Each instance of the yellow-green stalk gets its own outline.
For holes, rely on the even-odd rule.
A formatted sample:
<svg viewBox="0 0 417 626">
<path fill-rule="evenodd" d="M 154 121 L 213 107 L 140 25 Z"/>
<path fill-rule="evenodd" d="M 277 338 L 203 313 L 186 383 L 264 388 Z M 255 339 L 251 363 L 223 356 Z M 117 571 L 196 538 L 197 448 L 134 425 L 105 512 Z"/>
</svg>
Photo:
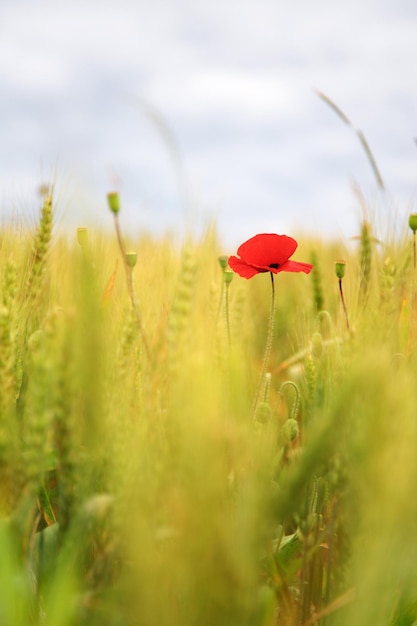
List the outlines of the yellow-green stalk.
<svg viewBox="0 0 417 626">
<path fill-rule="evenodd" d="M 147 336 L 144 329 L 139 303 L 135 292 L 133 282 L 133 270 L 137 261 L 137 256 L 135 252 L 127 251 L 123 239 L 119 220 L 120 204 L 120 198 L 118 192 L 111 192 L 107 194 L 108 206 L 113 214 L 116 233 L 119 246 L 122 257 L 126 275 L 127 287 L 133 310 L 136 317 L 139 330 L 142 337 L 143 343 L 148 359 L 152 358 Z"/>
<path fill-rule="evenodd" d="M 319 313 L 324 307 L 324 297 L 322 283 L 322 279 L 320 265 L 318 256 L 316 251 L 311 252 L 311 263 L 313 267 L 311 274 L 312 279 L 313 295 L 315 310 Z"/>
</svg>

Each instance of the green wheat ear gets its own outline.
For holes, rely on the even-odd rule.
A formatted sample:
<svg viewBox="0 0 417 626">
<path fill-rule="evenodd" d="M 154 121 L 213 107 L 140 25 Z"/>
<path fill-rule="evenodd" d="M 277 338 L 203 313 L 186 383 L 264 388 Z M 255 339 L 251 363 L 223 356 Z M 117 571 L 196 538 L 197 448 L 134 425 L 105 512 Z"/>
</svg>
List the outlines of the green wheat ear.
<svg viewBox="0 0 417 626">
<path fill-rule="evenodd" d="M 13 404 L 14 394 L 14 382 L 13 365 L 14 347 L 12 341 L 12 321 L 9 309 L 4 306 L 0 306 L 0 344 L 1 348 L 0 353 L 0 419 L 2 423 L 11 409 Z"/>
<path fill-rule="evenodd" d="M 15 300 L 17 284 L 17 276 L 16 265 L 12 259 L 8 259 L 3 270 L 1 283 L 2 299 L 3 306 L 0 305 L 0 344 L 1 348 L 0 361 L 0 368 L 4 368 L 7 362 L 7 368 L 11 368 L 12 364 L 12 345 L 14 340 L 13 336 L 14 326 L 13 312 L 15 304 Z M 3 387 L 0 385 L 0 397 L 3 397 Z"/>
<path fill-rule="evenodd" d="M 360 270 L 361 274 L 360 283 L 360 290 L 364 298 L 367 294 L 369 289 L 372 265 L 372 246 L 371 225 L 364 219 L 361 226 L 360 243 Z"/>
<path fill-rule="evenodd" d="M 14 303 L 17 289 L 17 270 L 15 261 L 10 257 L 6 262 L 5 267 L 3 272 L 2 283 L 2 295 L 3 303 L 7 309 L 11 309 Z"/>
<path fill-rule="evenodd" d="M 53 221 L 52 194 L 45 198 L 41 211 L 40 220 L 33 244 L 31 264 L 26 285 L 25 298 L 28 303 L 33 305 L 38 299 L 42 285 L 46 268 L 46 261 L 49 245 L 51 240 Z"/>
<path fill-rule="evenodd" d="M 167 340 L 169 356 L 169 368 L 172 373 L 176 372 L 183 356 L 185 345 L 189 336 L 188 330 L 192 296 L 195 279 L 196 267 L 194 253 L 189 244 L 183 251 L 181 267 L 176 290 L 174 296 L 168 321 L 167 334 Z"/>
<path fill-rule="evenodd" d="M 17 464 L 19 432 L 16 417 L 16 397 L 20 383 L 20 376 L 17 365 L 19 354 L 21 348 L 17 314 L 16 298 L 17 284 L 17 269 L 13 259 L 9 258 L 6 262 L 2 273 L 1 282 L 2 303 L 0 303 L 0 485 L 0 512 L 10 513 L 20 490 L 20 469 Z"/>
<path fill-rule="evenodd" d="M 318 258 L 317 252 L 313 251 L 311 254 L 311 263 L 313 267 L 311 274 L 312 279 L 313 293 L 314 305 L 317 312 L 320 312 L 324 307 L 324 298 L 322 284 L 322 277 L 320 265 Z"/>
</svg>

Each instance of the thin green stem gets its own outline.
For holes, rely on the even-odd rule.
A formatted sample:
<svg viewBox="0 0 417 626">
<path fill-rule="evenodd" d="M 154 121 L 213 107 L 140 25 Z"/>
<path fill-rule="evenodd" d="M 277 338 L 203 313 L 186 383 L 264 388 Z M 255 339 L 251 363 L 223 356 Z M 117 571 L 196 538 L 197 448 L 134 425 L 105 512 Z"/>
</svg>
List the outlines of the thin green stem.
<svg viewBox="0 0 417 626">
<path fill-rule="evenodd" d="M 347 309 L 345 302 L 343 291 L 342 283 L 342 279 L 340 277 L 339 279 L 339 290 L 342 304 L 345 316 L 348 331 L 350 332 L 350 328 Z"/>
<path fill-rule="evenodd" d="M 265 373 L 265 382 L 264 387 L 263 402 L 268 404 L 269 400 L 271 382 L 272 377 L 270 372 L 266 372 L 268 373 Z"/>
<path fill-rule="evenodd" d="M 114 218 L 115 228 L 119 246 L 122 255 L 124 268 L 125 268 L 126 279 L 129 296 L 131 301 L 132 307 L 141 335 L 143 343 L 148 359 L 151 360 L 151 354 L 145 332 L 143 326 L 142 319 L 138 303 L 136 297 L 133 285 L 133 268 L 128 265 L 126 258 L 126 249 L 123 240 L 117 213 L 115 213 Z"/>
<path fill-rule="evenodd" d="M 229 352 L 231 348 L 231 333 L 230 328 L 229 307 L 229 283 L 226 283 L 225 296 L 225 308 L 226 322 L 227 328 L 228 342 Z"/>
<path fill-rule="evenodd" d="M 119 246 L 120 249 L 123 257 L 123 261 L 126 266 L 126 261 L 125 257 L 126 253 L 126 249 L 123 240 L 120 227 L 120 223 L 116 212 L 114 215 L 114 220 L 116 233 Z"/>
<path fill-rule="evenodd" d="M 258 403 L 265 377 L 272 347 L 274 327 L 275 311 L 275 293 L 274 274 L 270 271 L 271 283 L 271 305 L 268 323 L 268 329 L 262 368 L 253 404 L 253 415 L 255 416 Z"/>
<path fill-rule="evenodd" d="M 413 263 L 412 286 L 411 310 L 412 318 L 412 328 L 415 328 L 416 324 L 415 325 L 416 320 L 417 306 L 417 291 L 416 287 L 417 275 L 416 277 L 417 271 L 416 272 L 417 265 L 417 261 L 416 238 L 416 230 L 413 230 L 413 257 L 414 265 Z"/>
<path fill-rule="evenodd" d="M 295 396 L 289 415 L 289 417 L 293 419 L 297 419 L 299 409 L 301 400 L 300 395 L 300 391 L 298 386 L 294 381 L 289 380 L 282 383 L 282 384 L 279 390 L 279 398 L 283 398 L 284 394 L 284 390 L 289 386 L 293 388 L 295 392 Z"/>
</svg>

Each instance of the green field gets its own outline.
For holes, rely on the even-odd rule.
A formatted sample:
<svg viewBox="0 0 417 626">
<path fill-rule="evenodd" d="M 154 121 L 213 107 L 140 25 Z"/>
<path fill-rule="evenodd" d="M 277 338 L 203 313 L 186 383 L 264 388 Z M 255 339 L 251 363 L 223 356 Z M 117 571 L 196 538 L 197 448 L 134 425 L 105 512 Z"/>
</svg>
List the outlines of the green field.
<svg viewBox="0 0 417 626">
<path fill-rule="evenodd" d="M 65 235 L 55 234 L 53 198 L 44 194 L 38 221 L 33 227 L 3 223 L 0 236 L 0 626 L 411 626 L 417 623 L 417 287 L 412 228 L 397 221 L 394 226 L 384 213 L 364 210 L 355 241 L 326 242 L 300 237 L 295 260 L 314 264 L 310 275 L 280 272 L 274 277 L 275 295 L 271 318 L 271 281 L 268 271 L 245 280 L 218 261 L 226 253 L 212 227 L 200 239 L 190 235 L 181 245 L 169 237 L 130 241 L 123 232 L 123 208 L 114 207 L 115 234 L 81 228 Z"/>
</svg>

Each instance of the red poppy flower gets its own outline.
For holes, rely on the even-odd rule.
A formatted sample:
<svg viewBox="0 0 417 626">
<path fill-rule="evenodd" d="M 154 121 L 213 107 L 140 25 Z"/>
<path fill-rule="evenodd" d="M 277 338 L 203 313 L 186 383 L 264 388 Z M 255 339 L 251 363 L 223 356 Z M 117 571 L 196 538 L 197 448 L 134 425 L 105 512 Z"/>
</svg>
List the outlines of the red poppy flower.
<svg viewBox="0 0 417 626">
<path fill-rule="evenodd" d="M 259 273 L 266 272 L 271 272 L 275 274 L 283 271 L 292 272 L 303 272 L 307 274 L 310 272 L 313 266 L 310 264 L 290 260 L 296 249 L 298 244 L 294 239 L 286 235 L 270 234 L 258 234 L 242 244 L 238 249 L 237 253 L 240 257 L 234 256 L 229 257 L 229 264 L 230 268 L 241 276 L 248 279 Z"/>
</svg>

